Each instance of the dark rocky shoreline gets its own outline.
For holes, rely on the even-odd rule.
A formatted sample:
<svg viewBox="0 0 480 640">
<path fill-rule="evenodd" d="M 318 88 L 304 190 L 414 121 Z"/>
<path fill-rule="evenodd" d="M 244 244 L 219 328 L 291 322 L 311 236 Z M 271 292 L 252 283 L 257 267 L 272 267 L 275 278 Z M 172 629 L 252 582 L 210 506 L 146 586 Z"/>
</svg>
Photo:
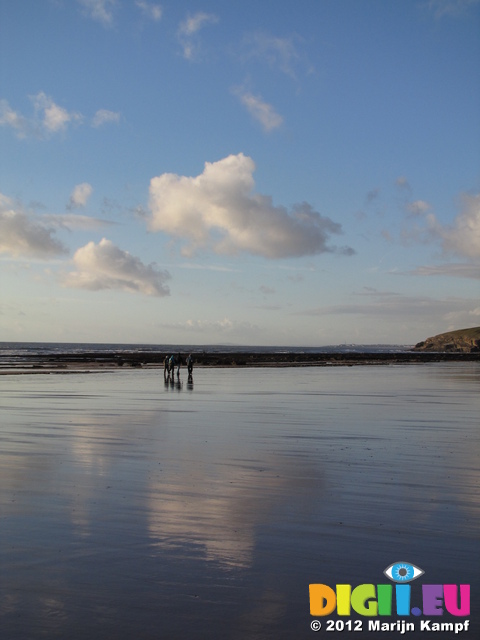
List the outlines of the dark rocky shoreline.
<svg viewBox="0 0 480 640">
<path fill-rule="evenodd" d="M 306 353 L 298 352 L 276 353 L 240 352 L 232 350 L 231 352 L 215 353 L 203 352 L 193 353 L 194 367 L 294 367 L 317 366 L 348 366 L 402 364 L 413 364 L 437 362 L 480 362 L 480 353 L 423 352 L 347 353 L 332 352 L 328 353 Z M 122 353 L 108 352 L 95 352 L 78 354 L 32 355 L 13 355 L 1 364 L 0 371 L 4 373 L 38 373 L 110 370 L 121 368 L 163 368 L 163 362 L 166 354 L 155 352 L 123 352 Z M 182 366 L 185 367 L 186 353 L 181 353 Z"/>
</svg>

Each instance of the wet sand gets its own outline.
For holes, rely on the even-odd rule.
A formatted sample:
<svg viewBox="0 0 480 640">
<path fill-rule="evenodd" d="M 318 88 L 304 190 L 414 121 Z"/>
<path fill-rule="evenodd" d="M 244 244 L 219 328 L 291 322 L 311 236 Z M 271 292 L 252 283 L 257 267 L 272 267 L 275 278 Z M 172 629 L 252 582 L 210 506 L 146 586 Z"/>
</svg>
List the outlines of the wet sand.
<svg viewBox="0 0 480 640">
<path fill-rule="evenodd" d="M 185 374 L 166 383 L 160 370 L 120 368 L 113 372 L 46 376 L 2 375 L 0 445 L 0 628 L 3 638 L 15 640 L 42 638 L 172 640 L 188 638 L 279 639 L 351 636 L 350 631 L 312 633 L 308 593 L 309 583 L 387 584 L 383 570 L 398 559 L 411 562 L 426 572 L 412 587 L 412 606 L 422 584 L 472 584 L 470 631 L 460 637 L 479 638 L 480 431 L 478 426 L 480 367 L 476 362 L 442 362 L 391 366 L 197 369 L 190 385 Z M 354 638 L 401 638 L 400 632 L 368 632 L 365 617 L 362 632 L 351 633 Z M 405 637 L 425 639 L 417 617 L 408 617 L 417 627 Z M 454 634 L 440 631 L 433 637 L 450 640 Z"/>
</svg>

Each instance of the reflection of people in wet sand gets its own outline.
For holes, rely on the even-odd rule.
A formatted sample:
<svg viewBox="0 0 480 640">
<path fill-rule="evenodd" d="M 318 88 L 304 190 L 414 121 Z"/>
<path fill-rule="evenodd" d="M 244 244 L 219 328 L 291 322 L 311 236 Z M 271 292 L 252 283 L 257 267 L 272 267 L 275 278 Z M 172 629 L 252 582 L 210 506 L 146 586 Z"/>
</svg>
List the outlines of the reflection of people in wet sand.
<svg viewBox="0 0 480 640">
<path fill-rule="evenodd" d="M 173 372 L 171 375 L 169 374 L 165 376 L 164 381 L 165 385 L 165 389 L 170 390 L 176 389 L 178 391 L 182 390 L 183 384 L 183 383 L 180 377 L 175 378 L 175 376 Z"/>
<path fill-rule="evenodd" d="M 177 360 L 176 358 L 177 368 L 177 377 L 181 376 L 180 375 L 180 368 L 182 361 L 180 354 L 177 354 Z"/>
<path fill-rule="evenodd" d="M 189 388 L 193 388 L 193 359 L 191 354 L 189 354 L 186 361 L 188 374 L 188 381 L 187 381 Z"/>
</svg>

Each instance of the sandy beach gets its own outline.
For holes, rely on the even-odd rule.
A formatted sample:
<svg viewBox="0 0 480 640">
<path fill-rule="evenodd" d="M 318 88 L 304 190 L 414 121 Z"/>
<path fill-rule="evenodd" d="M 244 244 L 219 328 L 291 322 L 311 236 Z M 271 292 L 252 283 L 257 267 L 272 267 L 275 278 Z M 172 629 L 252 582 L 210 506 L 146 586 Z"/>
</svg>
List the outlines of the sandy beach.
<svg viewBox="0 0 480 640">
<path fill-rule="evenodd" d="M 480 483 L 478 426 L 480 367 L 478 362 L 426 362 L 419 364 L 356 367 L 198 368 L 190 385 L 184 369 L 179 379 L 165 382 L 160 369 L 123 367 L 89 375 L 3 375 L 1 388 L 0 467 L 1 526 L 0 623 L 3 638 L 17 640 L 42 638 L 172 640 L 188 638 L 279 639 L 351 636 L 348 630 L 316 633 L 310 629 L 309 584 L 386 584 L 385 569 L 399 559 L 418 566 L 426 573 L 412 584 L 412 606 L 417 604 L 422 584 L 471 584 L 472 602 L 468 638 L 480 637 L 480 617 L 477 602 L 479 582 Z M 399 638 L 404 634 L 368 631 L 367 619 L 352 613 L 364 625 L 354 638 Z M 424 639 L 419 619 L 412 615 L 403 619 L 416 624 L 405 636 Z M 434 637 L 451 640 L 453 633 L 439 632 Z M 446 614 L 441 621 L 460 620 Z"/>
</svg>

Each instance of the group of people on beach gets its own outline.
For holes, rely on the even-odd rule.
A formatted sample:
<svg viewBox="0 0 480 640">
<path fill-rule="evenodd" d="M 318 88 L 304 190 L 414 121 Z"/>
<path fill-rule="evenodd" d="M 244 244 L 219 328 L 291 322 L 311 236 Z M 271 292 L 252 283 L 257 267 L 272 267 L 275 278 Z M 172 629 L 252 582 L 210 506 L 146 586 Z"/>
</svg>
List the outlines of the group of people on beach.
<svg viewBox="0 0 480 640">
<path fill-rule="evenodd" d="M 164 374 L 165 378 L 171 375 L 173 380 L 175 371 L 175 367 L 177 367 L 177 377 L 181 376 L 180 375 L 180 367 L 183 363 L 180 354 L 174 355 L 166 355 L 164 361 Z M 193 359 L 190 353 L 186 359 L 187 370 L 189 378 L 191 378 L 193 374 Z"/>
</svg>

